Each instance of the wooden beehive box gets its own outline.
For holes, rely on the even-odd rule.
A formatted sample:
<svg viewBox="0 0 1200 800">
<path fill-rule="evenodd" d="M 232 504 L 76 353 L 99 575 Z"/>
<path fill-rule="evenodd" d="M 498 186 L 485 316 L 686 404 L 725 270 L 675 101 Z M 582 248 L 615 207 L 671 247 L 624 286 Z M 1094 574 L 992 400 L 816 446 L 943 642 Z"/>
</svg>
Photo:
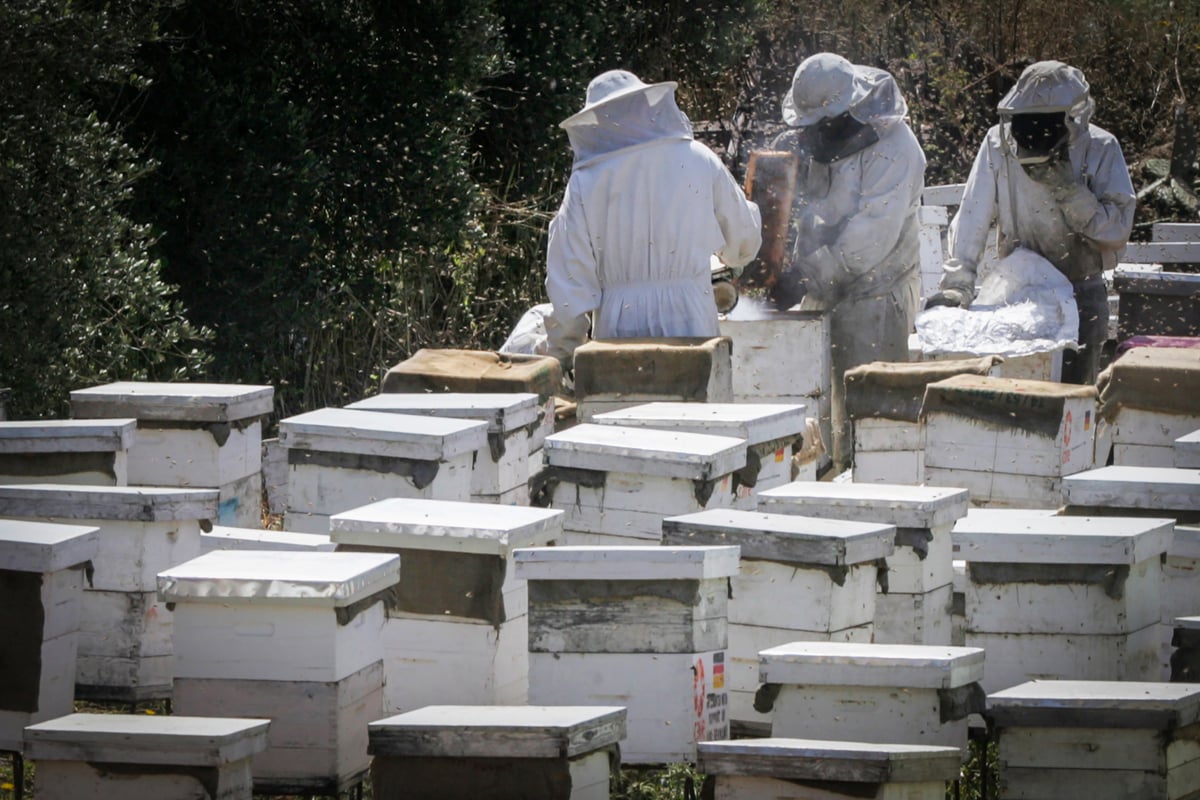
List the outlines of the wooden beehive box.
<svg viewBox="0 0 1200 800">
<path fill-rule="evenodd" d="M 270 721 L 261 719 L 78 713 L 43 722 L 29 728 L 27 753 L 37 764 L 37 797 L 41 800 L 75 800 L 86 797 L 119 797 L 125 800 L 191 800 L 200 797 L 228 800 L 249 800 L 252 796 L 251 757 L 265 748 Z"/>
<path fill-rule="evenodd" d="M 1173 466 L 1180 468 L 1200 469 L 1200 430 L 1196 430 L 1174 439 L 1174 461 Z"/>
<path fill-rule="evenodd" d="M 894 552 L 895 526 L 723 509 L 667 518 L 662 522 L 664 546 L 735 545 L 741 548 L 740 572 L 730 579 L 731 597 L 728 604 L 729 638 L 726 666 L 731 721 L 744 730 L 769 729 L 770 716 L 754 711 L 754 696 L 759 684 L 759 651 L 798 640 L 837 641 L 869 641 L 873 638 L 877 562 Z"/>
<path fill-rule="evenodd" d="M 1141 515 L 1174 517 L 1180 524 L 1200 524 L 1200 469 L 1162 467 L 1106 466 L 1079 473 L 1065 478 L 1063 482 L 1064 510 L 1065 514 L 1134 516 Z"/>
<path fill-rule="evenodd" d="M 1084 797 L 1102 800 L 1132 798 L 1184 798 L 1195 794 L 1200 782 L 1200 748 L 1196 723 L 1200 718 L 1200 689 L 1197 685 L 1130 681 L 1073 681 L 1039 680 L 1020 684 L 988 696 L 987 714 L 997 738 L 1000 789 L 1003 797 Z"/>
<path fill-rule="evenodd" d="M 420 797 L 435 800 L 468 797 L 487 797 L 496 800 L 604 800 L 609 797 L 610 778 L 619 761 L 618 745 L 625 735 L 626 710 L 620 707 L 532 706 L 525 707 L 434 705 L 373 722 L 369 725 L 373 793 L 380 800 Z"/>
<path fill-rule="evenodd" d="M 129 452 L 128 477 L 130 485 L 214 488 L 220 491 L 219 523 L 231 525 L 256 526 L 261 525 L 262 463 L 262 419 L 273 412 L 274 389 L 270 386 L 203 383 L 116 382 L 70 392 L 71 416 L 77 419 L 133 418 L 137 420 L 137 434 Z"/>
<path fill-rule="evenodd" d="M 695 759 L 695 742 L 728 737 L 728 687 L 725 674 L 728 594 L 727 579 L 738 572 L 738 547 L 667 547 L 661 546 L 565 547 L 516 550 L 517 576 L 529 581 L 530 704 L 592 705 L 619 695 L 628 709 L 628 738 L 621 755 L 625 762 L 658 764 Z"/>
<path fill-rule="evenodd" d="M 951 746 L 965 749 L 967 744 L 967 715 L 982 710 L 982 692 L 978 686 L 984 675 L 984 652 L 981 648 L 965 647 L 817 642 L 794 642 L 760 652 L 760 680 L 777 690 L 773 706 L 772 735 L 778 737 L 816 736 L 835 740 Z"/>
<path fill-rule="evenodd" d="M 985 648 L 988 653 L 988 676 L 984 687 L 992 692 L 1034 679 L 1127 680 L 1157 680 L 1165 674 L 1160 645 L 1162 561 L 1173 536 L 1173 520 L 1146 518 L 1048 516 L 980 519 L 969 516 L 958 522 L 952 535 L 958 556 L 968 562 L 965 602 L 966 644 Z"/>
<path fill-rule="evenodd" d="M 736 507 L 752 511 L 757 507 L 756 492 L 791 482 L 792 455 L 802 443 L 806 425 L 805 406 L 796 404 L 712 403 L 681 403 L 655 402 L 595 415 L 592 422 L 619 426 L 691 432 L 743 439 L 747 442 L 746 466 L 734 473 L 737 484 Z"/>
<path fill-rule="evenodd" d="M 68 420 L 10 421 L 0 422 L 0 484 L 37 483 L 49 482 L 94 485 L 126 485 L 128 481 L 128 457 L 138 423 L 132 419 Z"/>
<path fill-rule="evenodd" d="M 201 532 L 201 554 L 216 550 L 265 550 L 334 551 L 337 547 L 326 534 L 311 534 L 255 528 L 241 528 L 225 526 L 213 526 L 211 531 Z"/>
<path fill-rule="evenodd" d="M 0 516 L 92 526 L 99 528 L 99 550 L 93 561 L 96 573 L 85 590 L 78 647 L 76 682 L 76 696 L 92 699 L 133 700 L 169 697 L 171 681 L 171 613 L 158 601 L 155 591 L 157 573 L 200 554 L 200 532 L 217 516 L 219 490 L 146 487 L 100 487 L 52 484 L 0 486 Z"/>
<path fill-rule="evenodd" d="M 1107 464 L 1110 446 L 1112 464 L 1123 466 L 1170 467 L 1175 465 L 1175 440 L 1200 428 L 1200 349 L 1173 347 L 1136 347 L 1122 354 L 1098 378 L 1100 413 L 1108 428 L 1096 458 L 1096 464 Z"/>
<path fill-rule="evenodd" d="M 661 518 L 735 504 L 733 473 L 745 466 L 746 440 L 721 436 L 610 425 L 581 424 L 547 438 L 545 448 L 547 465 L 545 490 L 550 505 L 565 512 L 563 523 L 566 543 L 634 544 L 661 541 Z"/>
<path fill-rule="evenodd" d="M 468 501 L 471 495 L 472 465 L 479 450 L 487 451 L 487 422 L 400 414 L 327 408 L 287 418 L 280 423 L 280 444 L 287 448 L 288 470 L 288 506 L 283 527 L 300 532 L 327 533 L 329 516 L 388 497 L 403 497 Z"/>
<path fill-rule="evenodd" d="M 481 420 L 487 422 L 487 449 L 478 451 L 472 467 L 471 497 L 476 500 L 495 503 L 527 505 L 529 500 L 528 487 L 531 470 L 530 456 L 532 436 L 543 411 L 537 395 L 530 393 L 448 393 L 384 393 L 346 405 L 348 409 L 459 419 Z"/>
<path fill-rule="evenodd" d="M 385 697 L 387 711 L 403 711 L 453 701 L 469 704 L 520 704 L 528 698 L 528 607 L 526 582 L 514 574 L 513 549 L 549 545 L 562 536 L 561 510 L 490 504 L 393 498 L 338 514 L 331 518 L 331 536 L 341 550 L 358 550 L 395 553 L 401 557 L 401 578 L 396 592 L 389 598 L 383 642 L 388 678 Z"/>
<path fill-rule="evenodd" d="M 0 608 L 0 635 L 5 655 L 0 658 L 0 751 L 22 752 L 23 730 L 27 725 L 73 712 L 75 667 L 85 571 L 98 551 L 99 530 L 94 527 L 0 519 Z"/>
</svg>

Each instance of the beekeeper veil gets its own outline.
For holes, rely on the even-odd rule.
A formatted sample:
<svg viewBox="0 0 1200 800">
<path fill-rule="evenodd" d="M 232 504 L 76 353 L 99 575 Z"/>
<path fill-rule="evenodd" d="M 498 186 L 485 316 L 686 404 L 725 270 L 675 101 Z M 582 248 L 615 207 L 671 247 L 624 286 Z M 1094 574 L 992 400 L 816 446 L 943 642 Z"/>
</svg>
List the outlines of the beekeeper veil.
<svg viewBox="0 0 1200 800">
<path fill-rule="evenodd" d="M 1075 141 L 1087 130 L 1095 106 L 1089 92 L 1089 85 L 1080 70 L 1058 61 L 1043 61 L 1032 64 L 1024 70 L 1017 82 L 998 105 L 1002 126 L 1002 140 L 1007 152 L 1014 154 L 1022 164 L 1033 164 L 1045 162 Z"/>
<path fill-rule="evenodd" d="M 588 85 L 585 107 L 559 124 L 567 133 L 574 155 L 574 166 L 578 168 L 596 159 L 625 148 L 664 138 L 692 139 L 692 128 L 689 120 L 677 106 L 674 94 L 677 84 L 673 82 L 646 84 L 634 74 L 624 70 L 610 70 L 594 78 Z"/>
</svg>

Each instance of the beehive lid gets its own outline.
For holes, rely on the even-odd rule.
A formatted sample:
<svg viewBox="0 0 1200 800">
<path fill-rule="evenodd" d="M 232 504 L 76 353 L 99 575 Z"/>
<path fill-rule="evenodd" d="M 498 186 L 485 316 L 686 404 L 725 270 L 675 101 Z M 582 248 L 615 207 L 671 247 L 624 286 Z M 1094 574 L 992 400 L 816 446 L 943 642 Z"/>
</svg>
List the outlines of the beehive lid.
<svg viewBox="0 0 1200 800">
<path fill-rule="evenodd" d="M 116 520 L 138 522 L 189 520 L 210 520 L 217 518 L 219 493 L 218 489 L 187 489 L 163 487 L 91 486 L 63 484 L 0 485 L 0 516 L 73 519 Z"/>
<path fill-rule="evenodd" d="M 87 526 L 0 519 L 0 570 L 7 570 L 36 573 L 50 573 L 82 564 L 94 558 L 99 550 L 99 528 Z"/>
<path fill-rule="evenodd" d="M 751 445 L 799 436 L 804 432 L 806 424 L 805 406 L 801 404 L 703 403 L 653 402 L 593 415 L 592 421 L 597 424 L 689 432 L 744 439 Z"/>
<path fill-rule="evenodd" d="M 1184 616 L 1173 618 L 1173 627 L 1187 630 L 1200 630 L 1200 616 Z"/>
<path fill-rule="evenodd" d="M 1170 518 L 1050 516 L 977 517 L 968 515 L 956 523 L 951 533 L 955 556 L 969 562 L 1133 565 L 1149 558 L 1158 558 L 1170 548 L 1174 531 L 1174 520 Z"/>
<path fill-rule="evenodd" d="M 984 652 L 983 648 L 921 645 L 827 642 L 794 642 L 759 652 L 760 680 L 765 683 L 800 685 L 867 686 L 940 689 L 952 689 L 982 680 L 984 667 Z"/>
<path fill-rule="evenodd" d="M 202 539 L 205 543 L 204 550 L 215 549 L 268 550 L 299 550 L 333 552 L 337 547 L 328 535 L 224 526 L 213 526 L 211 532 L 202 533 Z"/>
<path fill-rule="evenodd" d="M 26 756 L 37 761 L 46 760 L 181 766 L 210 766 L 224 764 L 247 758 L 266 749 L 269 720 L 222 717 L 163 716 L 74 713 L 25 728 Z"/>
<path fill-rule="evenodd" d="M 487 422 L 450 419 L 404 414 L 325 408 L 288 418 L 280 422 L 279 440 L 281 445 L 291 449 L 346 453 L 429 461 L 440 461 L 487 447 Z"/>
<path fill-rule="evenodd" d="M 143 422 L 155 421 L 230 422 L 270 414 L 273 408 L 274 387 L 270 386 L 186 382 L 175 383 L 156 382 L 116 382 L 70 392 L 71 415 L 75 418 L 110 418 L 133 417 Z"/>
<path fill-rule="evenodd" d="M 531 580 L 700 580 L 725 577 L 737 574 L 739 566 L 739 548 L 734 546 L 706 546 L 684 547 L 654 546 L 566 546 L 514 550 L 515 577 Z"/>
<path fill-rule="evenodd" d="M 714 545 L 737 545 L 743 559 L 756 559 L 783 563 L 844 566 L 874 561 L 894 553 L 895 529 L 893 525 L 836 520 L 733 509 L 712 509 L 689 514 L 665 518 L 663 522 L 663 544 L 677 546 Z"/>
<path fill-rule="evenodd" d="M 1063 477 L 1062 482 L 1064 500 L 1067 505 L 1160 510 L 1200 510 L 1200 469 L 1136 466 L 1106 466 Z"/>
<path fill-rule="evenodd" d="M 9 421 L 0 422 L 0 454 L 58 453 L 75 452 L 111 452 L 126 451 L 133 445 L 137 424 L 135 419 L 72 420 Z"/>
<path fill-rule="evenodd" d="M 383 553 L 219 550 L 210 552 L 160 573 L 158 577 L 158 594 L 165 602 L 208 602 L 228 605 L 258 603 L 343 607 L 375 594 L 397 583 L 399 579 L 400 557 Z"/>
<path fill-rule="evenodd" d="M 1176 457 L 1175 466 L 1184 468 L 1200 469 L 1200 429 L 1175 440 L 1174 444 Z"/>
<path fill-rule="evenodd" d="M 1190 725 L 1200 720 L 1200 685 L 1181 683 L 1120 681 L 1034 680 L 989 695 L 987 699 L 988 716 L 997 724 L 1006 726 L 1173 729 Z"/>
<path fill-rule="evenodd" d="M 537 422 L 541 408 L 537 394 L 512 392 L 514 393 L 387 393 L 377 395 L 346 405 L 346 409 L 485 421 L 488 425 L 488 433 L 503 434 L 523 428 Z"/>
<path fill-rule="evenodd" d="M 626 709 L 622 707 L 593 706 L 448 706 L 433 705 L 369 723 L 369 752 L 377 757 L 526 758 L 572 758 L 610 746 L 624 739 L 626 731 Z"/>
<path fill-rule="evenodd" d="M 507 555 L 515 548 L 547 545 L 561 535 L 563 510 L 473 502 L 396 498 L 390 498 L 334 515 L 330 521 L 331 537 L 337 544 L 399 549 L 403 548 L 500 555 Z"/>
<path fill-rule="evenodd" d="M 843 520 L 871 521 L 913 528 L 932 528 L 951 523 L 967 513 L 969 493 L 966 489 L 885 484 L 796 481 L 758 493 L 759 509 L 766 512 L 789 513 Z"/>
<path fill-rule="evenodd" d="M 1183 558 L 1200 559 L 1200 526 L 1176 524 L 1174 531 L 1174 537 L 1168 551 L 1168 555 Z"/>
<path fill-rule="evenodd" d="M 746 440 L 686 432 L 623 427 L 614 425 L 581 424 L 545 438 L 544 447 L 546 461 L 549 466 L 611 472 L 621 472 L 696 480 L 716 479 L 740 469 L 746 464 Z"/>
<path fill-rule="evenodd" d="M 959 748 L 933 745 L 883 744 L 860 742 L 815 740 L 791 738 L 762 738 L 697 743 L 697 770 L 708 775 L 759 776 L 787 780 L 810 780 L 873 784 L 934 782 L 956 780 L 960 775 L 963 755 Z"/>
</svg>

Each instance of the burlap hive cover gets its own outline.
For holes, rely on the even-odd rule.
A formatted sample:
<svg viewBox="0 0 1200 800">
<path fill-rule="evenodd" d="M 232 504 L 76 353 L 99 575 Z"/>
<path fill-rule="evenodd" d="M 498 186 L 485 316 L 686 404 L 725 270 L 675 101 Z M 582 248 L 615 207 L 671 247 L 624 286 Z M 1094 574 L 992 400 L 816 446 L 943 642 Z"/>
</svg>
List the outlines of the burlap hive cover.
<svg viewBox="0 0 1200 800">
<path fill-rule="evenodd" d="M 943 412 L 981 421 L 1002 428 L 1018 428 L 1040 436 L 1056 437 L 1062 425 L 1065 403 L 1070 398 L 1096 398 L 1096 387 L 1034 380 L 998 378 L 963 374 L 931 384 L 926 388 L 921 414 L 926 419 L 930 413 Z"/>
<path fill-rule="evenodd" d="M 1189 416 L 1200 416 L 1200 350 L 1193 348 L 1139 347 L 1123 354 L 1099 375 L 1098 382 L 1101 416 L 1111 422 L 1122 407 L 1126 407 Z"/>
<path fill-rule="evenodd" d="M 390 368 L 383 379 L 382 393 L 428 392 L 462 392 L 466 393 L 511 392 L 537 393 L 542 403 L 559 392 L 562 380 L 561 366 L 554 357 L 500 353 L 489 351 L 426 348 L 418 351 L 408 359 Z"/>
<path fill-rule="evenodd" d="M 849 369 L 845 375 L 845 390 L 847 413 L 853 419 L 876 417 L 917 422 L 919 417 L 927 385 L 961 374 L 985 376 L 1003 359 L 995 355 L 966 359 L 914 362 L 873 362 Z"/>
<path fill-rule="evenodd" d="M 581 400 L 597 395 L 656 395 L 678 397 L 686 401 L 704 402 L 709 400 L 710 380 L 718 359 L 728 359 L 732 350 L 732 339 L 723 336 L 710 338 L 682 338 L 593 340 L 575 350 L 575 394 Z M 731 386 L 726 387 L 726 394 L 732 396 L 731 372 L 725 371 Z"/>
</svg>

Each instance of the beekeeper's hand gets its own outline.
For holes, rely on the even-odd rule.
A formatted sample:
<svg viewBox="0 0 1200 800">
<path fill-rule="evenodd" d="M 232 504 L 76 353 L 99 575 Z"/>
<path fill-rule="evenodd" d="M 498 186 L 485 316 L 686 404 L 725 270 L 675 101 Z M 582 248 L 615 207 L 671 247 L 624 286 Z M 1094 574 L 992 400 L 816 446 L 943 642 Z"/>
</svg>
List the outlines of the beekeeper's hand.
<svg viewBox="0 0 1200 800">
<path fill-rule="evenodd" d="M 927 309 L 940 306 L 965 308 L 969 306 L 972 299 L 963 290 L 957 289 L 945 289 L 934 294 L 926 300 L 925 307 Z"/>
<path fill-rule="evenodd" d="M 1069 193 L 1079 185 L 1068 154 L 1057 154 L 1048 161 L 1040 164 L 1031 164 L 1024 167 L 1028 176 L 1033 180 L 1045 186 L 1057 195 Z"/>
</svg>

